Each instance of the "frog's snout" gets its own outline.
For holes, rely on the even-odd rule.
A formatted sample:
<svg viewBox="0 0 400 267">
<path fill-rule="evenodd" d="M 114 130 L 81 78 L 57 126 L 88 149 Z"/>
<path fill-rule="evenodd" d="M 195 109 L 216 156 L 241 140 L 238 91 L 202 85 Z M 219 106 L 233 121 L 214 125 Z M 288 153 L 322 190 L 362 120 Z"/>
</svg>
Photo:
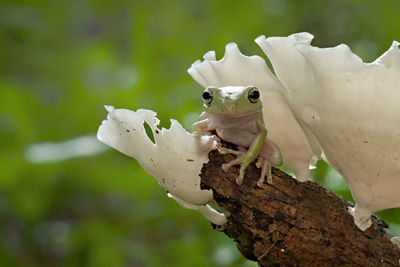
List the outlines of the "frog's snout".
<svg viewBox="0 0 400 267">
<path fill-rule="evenodd" d="M 224 110 L 226 114 L 235 114 L 237 110 L 237 103 L 225 103 L 223 106 L 223 110 Z"/>
</svg>

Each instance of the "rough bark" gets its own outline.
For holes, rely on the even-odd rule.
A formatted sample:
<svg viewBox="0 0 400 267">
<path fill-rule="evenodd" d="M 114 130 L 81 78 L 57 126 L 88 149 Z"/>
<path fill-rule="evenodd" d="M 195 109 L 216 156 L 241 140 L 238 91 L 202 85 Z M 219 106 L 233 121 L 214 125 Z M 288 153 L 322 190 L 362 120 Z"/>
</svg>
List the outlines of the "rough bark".
<svg viewBox="0 0 400 267">
<path fill-rule="evenodd" d="M 399 266 L 400 249 L 390 241 L 390 237 L 384 229 L 387 225 L 377 217 L 372 217 L 373 225 L 363 233 L 354 225 L 352 216 L 346 210 L 352 204 L 313 182 L 301 183 L 277 169 L 273 169 L 273 184 L 265 183 L 262 189 L 255 186 L 261 172 L 253 164 L 247 168 L 244 183 L 239 186 L 234 182 L 238 174 L 239 167 L 235 166 L 225 173 L 220 165 L 233 159 L 233 155 L 222 155 L 213 150 L 209 155 L 210 161 L 202 168 L 202 189 L 213 189 L 214 197 L 219 206 L 230 213 L 228 222 L 222 231 L 235 241 L 240 252 L 247 258 L 258 262 L 262 266 Z"/>
</svg>

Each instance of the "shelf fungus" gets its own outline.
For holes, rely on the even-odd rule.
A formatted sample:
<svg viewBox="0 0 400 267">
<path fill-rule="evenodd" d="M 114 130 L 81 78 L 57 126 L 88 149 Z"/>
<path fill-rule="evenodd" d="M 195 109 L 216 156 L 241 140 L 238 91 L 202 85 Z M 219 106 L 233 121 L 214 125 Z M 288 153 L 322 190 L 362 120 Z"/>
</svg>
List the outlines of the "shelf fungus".
<svg viewBox="0 0 400 267">
<path fill-rule="evenodd" d="M 137 160 L 144 170 L 154 177 L 162 187 L 169 192 L 169 196 L 177 201 L 182 207 L 199 210 L 207 219 L 216 224 L 224 224 L 226 221 L 225 215 L 216 211 L 207 204 L 213 199 L 211 190 L 200 190 L 200 173 L 203 163 L 208 162 L 208 152 L 215 148 L 216 142 L 213 136 L 201 136 L 189 133 L 175 120 L 171 120 L 171 127 L 168 129 L 157 127 L 159 122 L 154 111 L 142 109 L 137 110 L 136 112 L 125 109 L 116 109 L 111 106 L 105 106 L 108 113 L 107 120 L 104 120 L 98 131 L 97 135 L 98 139 L 107 145 Z M 145 123 L 149 126 L 154 137 L 154 144 L 146 133 L 144 125 Z"/>
<path fill-rule="evenodd" d="M 309 179 L 308 165 L 321 157 L 342 174 L 350 187 L 357 206 L 350 211 L 354 217 L 355 224 L 363 231 L 371 225 L 370 216 L 373 212 L 390 208 L 400 207 L 400 86 L 400 53 L 397 41 L 380 57 L 372 63 L 365 63 L 344 44 L 331 48 L 318 48 L 310 45 L 313 36 L 308 33 L 300 33 L 285 37 L 259 37 L 255 40 L 271 61 L 276 77 L 268 68 L 264 60 L 258 56 L 244 56 L 235 43 L 227 44 L 224 57 L 220 60 L 216 60 L 215 51 L 210 51 L 204 55 L 204 60 L 194 62 L 187 72 L 203 87 L 211 86 L 254 85 L 259 88 L 264 105 L 263 112 L 268 131 L 268 136 L 282 151 L 284 164 L 288 166 L 301 182 Z"/>
<path fill-rule="evenodd" d="M 285 88 L 283 94 L 295 117 L 306 134 L 309 144 L 314 148 L 319 146 L 323 152 L 323 158 L 344 177 L 349 185 L 357 205 L 350 211 L 354 217 L 355 224 L 363 231 L 371 225 L 370 215 L 374 212 L 390 208 L 400 207 L 400 52 L 397 41 L 380 57 L 371 63 L 365 63 L 344 44 L 329 48 L 319 48 L 309 45 L 314 37 L 308 33 L 299 33 L 286 37 L 276 37 L 266 38 L 262 36 L 255 40 L 267 55 L 273 65 L 276 75 Z"/>
</svg>

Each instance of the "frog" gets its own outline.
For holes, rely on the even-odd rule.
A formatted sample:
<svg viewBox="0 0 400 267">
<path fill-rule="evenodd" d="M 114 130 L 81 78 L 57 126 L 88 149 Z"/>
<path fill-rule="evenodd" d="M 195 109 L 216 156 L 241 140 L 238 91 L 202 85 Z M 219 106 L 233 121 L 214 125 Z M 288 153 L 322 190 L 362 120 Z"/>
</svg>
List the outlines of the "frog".
<svg viewBox="0 0 400 267">
<path fill-rule="evenodd" d="M 236 183 L 240 186 L 243 182 L 246 168 L 257 159 L 256 166 L 261 169 L 261 174 L 257 184 L 258 187 L 262 188 L 265 182 L 265 176 L 267 176 L 267 183 L 273 184 L 271 169 L 272 165 L 277 166 L 282 165 L 282 155 L 279 149 L 272 141 L 267 138 L 267 130 L 263 118 L 261 97 L 260 92 L 255 86 L 250 85 L 248 86 L 231 86 L 217 87 L 211 86 L 206 88 L 202 94 L 204 110 L 199 117 L 198 121 L 193 124 L 192 128 L 195 134 L 203 135 L 206 133 L 215 133 L 217 137 L 227 142 L 237 145 L 238 150 L 231 149 L 224 147 L 219 143 L 217 147 L 218 151 L 223 154 L 229 153 L 236 155 L 235 159 L 222 165 L 222 169 L 226 172 L 234 165 L 240 165 L 239 175 L 236 179 Z"/>
</svg>

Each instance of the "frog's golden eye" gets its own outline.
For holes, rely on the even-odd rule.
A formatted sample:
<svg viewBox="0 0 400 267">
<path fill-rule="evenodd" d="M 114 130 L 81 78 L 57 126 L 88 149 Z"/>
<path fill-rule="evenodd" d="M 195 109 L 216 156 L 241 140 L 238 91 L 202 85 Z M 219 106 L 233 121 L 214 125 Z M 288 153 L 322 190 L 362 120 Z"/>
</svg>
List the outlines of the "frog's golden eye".
<svg viewBox="0 0 400 267">
<path fill-rule="evenodd" d="M 213 94 L 211 90 L 207 88 L 203 93 L 202 95 L 204 103 L 207 105 L 208 105 L 212 102 L 213 98 Z"/>
<path fill-rule="evenodd" d="M 249 90 L 248 94 L 248 98 L 251 103 L 257 103 L 259 99 L 260 95 L 260 94 L 257 88 L 253 87 L 253 88 Z"/>
</svg>

